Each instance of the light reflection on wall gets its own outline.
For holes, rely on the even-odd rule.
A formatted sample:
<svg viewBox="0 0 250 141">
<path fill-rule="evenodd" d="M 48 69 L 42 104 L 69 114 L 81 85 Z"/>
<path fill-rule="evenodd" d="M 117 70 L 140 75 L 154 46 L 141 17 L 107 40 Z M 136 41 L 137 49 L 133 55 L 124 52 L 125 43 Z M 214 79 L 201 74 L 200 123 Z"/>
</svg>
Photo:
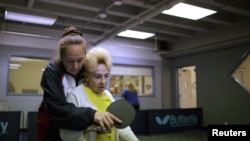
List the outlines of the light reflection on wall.
<svg viewBox="0 0 250 141">
<path fill-rule="evenodd" d="M 236 82 L 242 86 L 245 90 L 249 92 L 250 95 L 250 55 L 248 51 L 243 57 L 243 60 L 242 61 L 237 68 L 233 71 L 232 76 Z"/>
</svg>

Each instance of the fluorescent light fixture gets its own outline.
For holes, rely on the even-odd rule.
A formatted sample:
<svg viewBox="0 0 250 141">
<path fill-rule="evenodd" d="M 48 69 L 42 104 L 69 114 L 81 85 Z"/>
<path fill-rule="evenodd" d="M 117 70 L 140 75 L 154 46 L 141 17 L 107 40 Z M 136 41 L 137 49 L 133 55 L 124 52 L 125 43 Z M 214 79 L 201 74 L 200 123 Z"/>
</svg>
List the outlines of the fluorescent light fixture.
<svg viewBox="0 0 250 141">
<path fill-rule="evenodd" d="M 56 18 L 46 17 L 33 15 L 20 13 L 8 11 L 5 11 L 5 19 L 7 20 L 18 21 L 28 23 L 38 24 L 47 25 L 53 25 L 56 20 Z"/>
<path fill-rule="evenodd" d="M 188 4 L 183 3 L 179 3 L 175 5 L 171 8 L 167 10 L 162 11 L 163 14 L 166 14 L 179 17 L 195 20 L 197 20 L 213 14 L 217 12 L 216 11 L 195 6 Z"/>
<path fill-rule="evenodd" d="M 141 39 L 145 39 L 153 36 L 156 34 L 151 33 L 141 32 L 139 31 L 128 30 L 121 32 L 117 35 L 119 36 L 132 38 Z"/>
</svg>

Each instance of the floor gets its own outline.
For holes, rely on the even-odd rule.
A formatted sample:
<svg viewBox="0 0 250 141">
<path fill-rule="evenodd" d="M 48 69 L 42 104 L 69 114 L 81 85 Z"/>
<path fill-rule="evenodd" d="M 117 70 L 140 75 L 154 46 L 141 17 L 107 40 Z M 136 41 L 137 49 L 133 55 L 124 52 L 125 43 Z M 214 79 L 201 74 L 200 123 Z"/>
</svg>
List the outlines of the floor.
<svg viewBox="0 0 250 141">
<path fill-rule="evenodd" d="M 165 134 L 147 135 L 137 135 L 139 141 L 208 141 L 207 138 L 207 130 L 201 129 L 203 130 L 193 130 L 178 132 L 169 133 Z M 26 134 L 26 131 L 22 131 L 19 137 L 19 141 L 28 141 Z"/>
<path fill-rule="evenodd" d="M 171 133 L 166 134 L 150 135 L 138 135 L 138 139 L 141 141 L 207 141 L 207 131 L 205 130 L 190 130 L 192 131 L 187 131 Z"/>
</svg>

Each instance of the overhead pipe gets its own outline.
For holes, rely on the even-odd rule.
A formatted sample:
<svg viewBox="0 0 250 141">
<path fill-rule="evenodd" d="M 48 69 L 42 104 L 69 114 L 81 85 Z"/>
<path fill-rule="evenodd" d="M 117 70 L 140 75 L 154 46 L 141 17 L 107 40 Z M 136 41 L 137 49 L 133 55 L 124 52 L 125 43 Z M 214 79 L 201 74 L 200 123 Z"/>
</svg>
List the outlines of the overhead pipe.
<svg viewBox="0 0 250 141">
<path fill-rule="evenodd" d="M 184 0 L 172 0 L 168 1 L 168 0 L 161 3 L 157 6 L 154 7 L 156 8 L 150 9 L 151 10 L 145 14 L 139 19 L 137 19 L 123 27 L 115 27 L 119 29 L 115 30 L 109 34 L 105 35 L 101 35 L 99 39 L 96 40 L 91 42 L 90 44 L 94 46 L 98 45 L 99 44 L 104 41 L 114 37 L 119 33 L 122 31 L 132 28 L 141 23 L 148 20 L 162 12 L 164 10 L 168 9 L 172 7 L 176 4 L 180 2 L 186 1 Z M 151 12 L 153 10 L 155 11 Z"/>
<path fill-rule="evenodd" d="M 206 44 L 204 45 L 198 46 L 191 48 L 184 49 L 176 51 L 168 52 L 159 52 L 158 54 L 162 56 L 163 57 L 167 58 L 171 58 L 183 56 L 188 55 L 200 53 L 204 52 L 213 51 L 221 49 L 230 48 L 241 45 L 249 44 L 250 42 L 250 35 L 245 35 L 247 36 L 243 36 L 232 39 L 224 40 L 225 41 L 215 42 L 210 44 Z"/>
</svg>

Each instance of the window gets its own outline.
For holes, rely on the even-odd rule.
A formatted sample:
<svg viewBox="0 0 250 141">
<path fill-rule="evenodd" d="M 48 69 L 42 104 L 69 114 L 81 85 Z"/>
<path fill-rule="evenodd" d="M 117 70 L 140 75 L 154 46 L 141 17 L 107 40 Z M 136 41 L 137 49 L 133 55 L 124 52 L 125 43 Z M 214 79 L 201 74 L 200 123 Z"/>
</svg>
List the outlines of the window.
<svg viewBox="0 0 250 141">
<path fill-rule="evenodd" d="M 152 96 L 153 90 L 153 81 L 152 74 L 153 70 L 152 67 L 137 66 L 119 65 L 114 65 L 111 72 L 111 76 L 109 89 L 113 95 L 121 95 L 122 91 L 127 87 L 126 85 L 130 82 L 132 82 L 135 86 L 138 91 L 138 95 L 141 96 Z"/>
<path fill-rule="evenodd" d="M 30 57 L 16 56 L 10 56 L 9 69 L 8 86 L 7 84 L 8 90 L 8 94 L 43 94 L 43 90 L 41 89 L 40 84 L 42 74 L 45 67 L 49 62 L 50 61 L 49 59 L 39 58 Z"/>
<path fill-rule="evenodd" d="M 50 59 L 42 58 L 29 57 L 19 56 L 10 56 L 9 69 L 8 86 L 7 84 L 8 90 L 7 94 L 32 95 L 30 94 L 37 95 L 42 95 L 43 91 L 40 86 L 40 83 L 43 71 L 47 64 L 49 63 Z M 122 90 L 126 88 L 126 83 L 132 82 L 136 87 L 138 91 L 138 96 L 152 96 L 153 90 L 153 79 L 152 75 L 153 73 L 153 67 L 138 66 L 120 65 L 114 65 L 112 68 L 110 82 L 107 89 L 111 91 L 115 95 L 121 95 Z"/>
</svg>

